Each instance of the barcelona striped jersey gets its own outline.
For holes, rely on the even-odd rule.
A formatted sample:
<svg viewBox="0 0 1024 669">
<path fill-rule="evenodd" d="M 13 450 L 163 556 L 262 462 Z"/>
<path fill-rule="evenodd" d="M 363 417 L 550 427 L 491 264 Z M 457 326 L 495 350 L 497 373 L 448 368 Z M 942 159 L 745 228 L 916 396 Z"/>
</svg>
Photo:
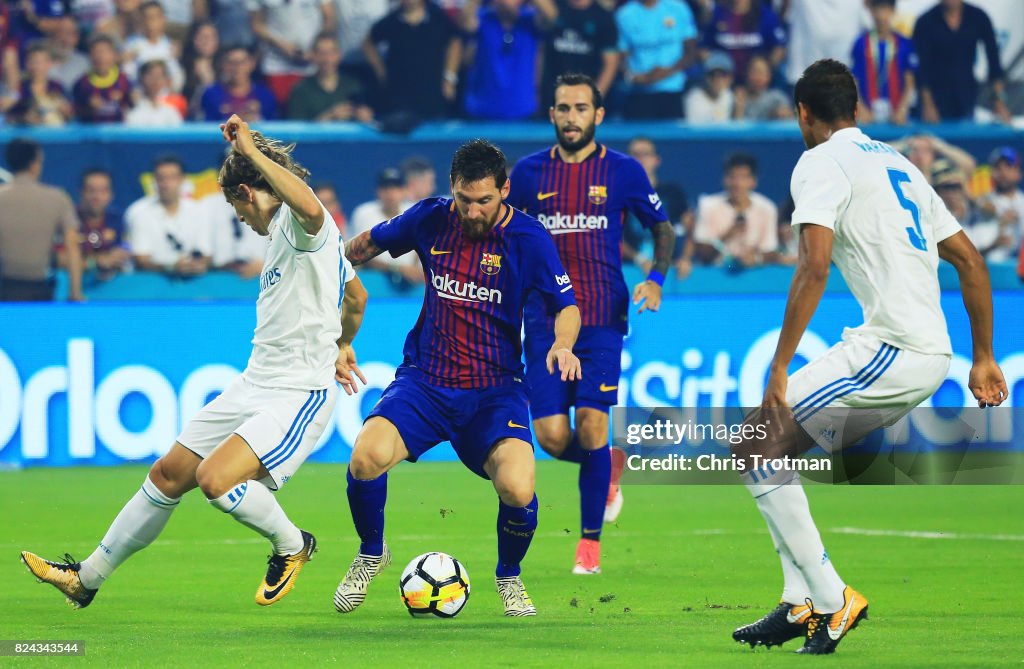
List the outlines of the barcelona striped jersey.
<svg viewBox="0 0 1024 669">
<path fill-rule="evenodd" d="M 633 212 L 644 227 L 651 228 L 667 218 L 664 208 L 641 165 L 633 158 L 598 144 L 596 150 L 579 164 L 563 161 L 556 147 L 529 155 L 518 162 L 511 174 L 511 188 L 507 203 L 536 217 L 552 236 L 559 255 L 573 283 L 584 326 L 614 327 L 624 333 L 627 329 L 629 295 L 622 272 L 621 239 L 627 210 Z M 539 298 L 531 298 L 526 305 L 526 322 L 542 321 L 546 316 Z"/>
<path fill-rule="evenodd" d="M 501 205 L 498 222 L 484 238 L 477 240 L 464 237 L 454 201 L 449 198 L 431 198 L 421 201 L 402 214 L 371 229 L 372 240 L 395 258 L 413 250 L 419 257 L 427 284 L 420 316 L 406 339 L 402 367 L 418 369 L 430 384 L 442 387 L 473 389 L 496 387 L 521 382 L 523 373 L 521 331 L 526 293 L 536 294 L 541 309 L 551 315 L 575 303 L 573 287 L 549 235 L 537 220 L 506 205 Z"/>
</svg>

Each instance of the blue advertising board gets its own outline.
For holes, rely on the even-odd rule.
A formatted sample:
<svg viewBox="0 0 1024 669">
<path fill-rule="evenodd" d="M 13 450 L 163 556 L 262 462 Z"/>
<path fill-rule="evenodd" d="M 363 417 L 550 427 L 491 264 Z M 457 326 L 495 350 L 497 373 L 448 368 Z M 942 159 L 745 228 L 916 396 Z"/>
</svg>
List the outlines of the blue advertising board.
<svg viewBox="0 0 1024 669">
<path fill-rule="evenodd" d="M 0 305 L 0 466 L 108 465 L 128 461 L 151 461 L 169 448 L 184 423 L 233 379 L 246 364 L 256 315 L 253 303 L 133 303 L 70 305 Z M 619 404 L 632 406 L 709 407 L 758 405 L 785 304 L 783 294 L 667 297 L 659 313 L 634 316 L 623 356 L 623 372 L 619 387 Z M 345 462 L 362 422 L 401 361 L 402 344 L 419 311 L 418 299 L 372 299 L 356 347 L 370 386 L 354 398 L 340 396 L 332 423 L 311 460 Z M 1024 292 L 997 292 L 994 297 L 996 314 L 995 351 L 1011 389 L 1011 403 L 1024 389 Z M 947 383 L 936 393 L 936 406 L 968 406 L 971 341 L 968 321 L 959 293 L 945 293 L 942 299 L 955 351 Z M 861 323 L 861 310 L 850 295 L 828 293 L 800 346 L 794 368 L 822 353 L 840 338 L 843 328 Z M 448 446 L 431 451 L 430 459 L 455 459 Z"/>
</svg>

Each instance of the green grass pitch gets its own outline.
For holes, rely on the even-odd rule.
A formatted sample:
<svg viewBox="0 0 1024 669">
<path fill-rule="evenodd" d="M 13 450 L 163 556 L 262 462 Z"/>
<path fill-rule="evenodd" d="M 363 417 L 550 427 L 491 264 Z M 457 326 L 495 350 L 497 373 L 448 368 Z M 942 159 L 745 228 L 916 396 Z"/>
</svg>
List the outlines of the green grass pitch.
<svg viewBox="0 0 1024 669">
<path fill-rule="evenodd" d="M 752 651 L 731 641 L 731 630 L 760 616 L 775 604 L 782 584 L 776 556 L 753 501 L 742 486 L 634 486 L 625 488 L 626 505 L 617 525 L 605 527 L 602 576 L 573 576 L 570 571 L 579 525 L 574 467 L 548 461 L 538 464 L 540 527 L 524 566 L 524 579 L 540 614 L 534 619 L 506 619 L 493 585 L 496 498 L 490 486 L 455 463 L 402 464 L 390 476 L 387 534 L 396 562 L 375 581 L 362 608 L 346 617 L 335 613 L 330 599 L 357 546 L 346 502 L 343 465 L 306 465 L 280 495 L 289 516 L 319 538 L 320 550 L 287 598 L 264 610 L 252 600 L 263 573 L 268 546 L 251 532 L 208 506 L 197 492 L 187 496 L 156 543 L 126 563 L 85 611 L 71 611 L 54 588 L 36 583 L 17 558 L 21 548 L 49 557 L 88 555 L 124 501 L 139 489 L 144 467 L 37 469 L 0 474 L 0 639 L 81 639 L 88 645 L 85 658 L 0 658 L 0 666 L 205 667 L 347 665 L 373 667 L 546 667 L 807 666 L 812 663 L 871 667 L 1021 665 L 1024 531 L 1024 487 L 808 487 L 813 512 L 839 572 L 870 599 L 870 619 L 849 635 L 832 659 L 794 656 L 798 640 L 776 649 Z M 464 612 L 452 621 L 411 619 L 397 596 L 397 578 L 406 561 L 430 549 L 450 552 L 468 566 L 473 594 Z"/>
</svg>

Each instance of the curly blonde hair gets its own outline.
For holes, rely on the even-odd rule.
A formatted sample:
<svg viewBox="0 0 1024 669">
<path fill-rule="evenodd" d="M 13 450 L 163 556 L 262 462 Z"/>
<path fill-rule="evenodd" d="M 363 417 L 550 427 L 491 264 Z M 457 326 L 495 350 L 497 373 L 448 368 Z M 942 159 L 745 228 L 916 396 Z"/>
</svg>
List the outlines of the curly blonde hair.
<svg viewBox="0 0 1024 669">
<path fill-rule="evenodd" d="M 239 186 L 244 184 L 253 189 L 262 190 L 276 194 L 268 182 L 250 161 L 233 148 L 222 165 L 218 177 L 218 181 L 228 201 L 241 198 Z M 291 154 L 295 147 L 295 143 L 286 145 L 279 141 L 265 136 L 257 131 L 251 131 L 252 140 L 260 152 L 304 181 L 311 172 L 293 159 Z"/>
</svg>

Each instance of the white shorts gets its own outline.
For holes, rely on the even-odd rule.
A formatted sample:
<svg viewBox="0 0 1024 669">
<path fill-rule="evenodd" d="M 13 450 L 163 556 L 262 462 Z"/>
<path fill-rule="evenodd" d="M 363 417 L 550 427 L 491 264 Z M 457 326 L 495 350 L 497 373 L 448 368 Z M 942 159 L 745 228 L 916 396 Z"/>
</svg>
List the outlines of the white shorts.
<svg viewBox="0 0 1024 669">
<path fill-rule="evenodd" d="M 216 398 L 205 406 L 185 427 L 177 439 L 182 446 L 204 458 L 233 433 L 243 438 L 271 475 L 261 481 L 276 490 L 290 479 L 308 456 L 330 422 L 338 393 L 336 384 L 321 390 L 306 391 L 287 389 L 273 389 L 254 385 L 240 376 Z"/>
<path fill-rule="evenodd" d="M 844 338 L 823 355 L 794 373 L 789 380 L 786 399 L 796 419 L 810 436 L 828 453 L 856 442 L 877 428 L 891 425 L 936 392 L 946 378 L 951 356 L 923 354 L 897 348 L 869 335 L 844 333 Z"/>
</svg>

